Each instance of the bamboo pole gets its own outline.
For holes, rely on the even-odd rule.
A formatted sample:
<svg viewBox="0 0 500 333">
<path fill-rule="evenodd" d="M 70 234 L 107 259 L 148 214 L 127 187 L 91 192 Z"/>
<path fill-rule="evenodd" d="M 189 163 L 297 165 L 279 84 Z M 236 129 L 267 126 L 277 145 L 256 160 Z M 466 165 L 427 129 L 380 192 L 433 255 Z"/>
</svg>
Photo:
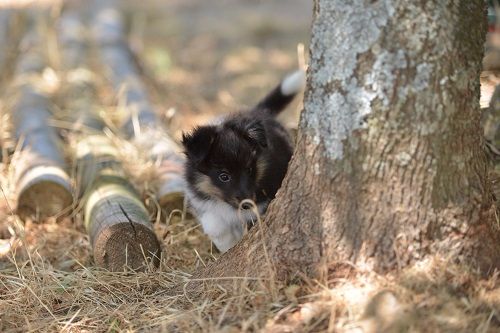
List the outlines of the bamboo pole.
<svg viewBox="0 0 500 333">
<path fill-rule="evenodd" d="M 20 11 L 9 8 L 0 8 L 0 91 L 5 92 L 13 73 L 12 63 L 15 61 L 18 48 L 19 40 L 21 39 L 24 28 L 24 17 Z M 6 100 L 8 95 L 2 96 L 4 101 L 0 101 L 0 162 L 5 162 L 4 158 L 10 155 L 13 151 L 13 141 L 10 135 L 8 115 L 5 111 Z"/>
<path fill-rule="evenodd" d="M 62 64 L 67 75 L 62 94 L 67 102 L 64 106 L 70 120 L 76 123 L 71 135 L 77 166 L 77 175 L 83 207 L 85 227 L 90 237 L 95 264 L 113 271 L 120 271 L 126 266 L 135 270 L 146 269 L 150 261 L 158 267 L 161 249 L 148 217 L 148 213 L 131 184 L 127 180 L 121 164 L 117 159 L 118 151 L 110 139 L 104 134 L 105 124 L 94 108 L 92 101 L 96 99 L 95 85 L 85 60 L 88 56 L 86 50 L 88 44 L 85 39 L 85 27 L 81 16 L 78 12 L 69 9 L 61 16 L 58 32 Z"/>
<path fill-rule="evenodd" d="M 120 104 L 126 112 L 126 118 L 121 128 L 123 135 L 131 140 L 140 151 L 147 152 L 149 159 L 157 163 L 160 175 L 157 196 L 158 201 L 163 208 L 170 210 L 175 208 L 182 209 L 184 198 L 184 181 L 182 176 L 183 158 L 179 147 L 174 140 L 169 137 L 168 130 L 162 123 L 153 108 L 132 57 L 125 38 L 123 18 L 116 6 L 116 1 L 112 0 L 100 1 L 96 8 L 95 18 L 93 24 L 93 37 L 98 46 L 98 50 L 105 74 L 110 82 L 115 92 L 119 97 Z"/>
<path fill-rule="evenodd" d="M 6 9 L 0 9 L 0 76 L 4 78 L 5 72 L 5 64 L 7 57 L 7 50 L 8 34 L 10 18 L 10 10 Z M 6 130 L 5 122 L 5 118 L 0 109 L 0 163 L 3 162 L 4 149 L 4 143 L 5 137 L 4 133 Z"/>
<path fill-rule="evenodd" d="M 0 8 L 0 71 L 3 72 L 5 63 L 8 55 L 7 55 L 9 36 L 8 31 L 9 33 L 9 28 L 11 20 L 11 9 Z"/>
<path fill-rule="evenodd" d="M 47 84 L 42 75 L 46 65 L 42 47 L 43 41 L 37 30 L 37 25 L 33 24 L 31 29 L 22 41 L 23 49 L 14 73 L 15 79 L 13 87 L 16 92 L 11 112 L 13 127 L 20 151 L 11 165 L 14 170 L 17 199 L 17 214 L 24 219 L 30 217 L 41 219 L 53 216 L 58 216 L 67 212 L 72 203 L 73 199 L 70 180 L 65 170 L 66 166 L 61 149 L 61 143 L 56 130 L 50 125 L 51 117 L 50 106 L 47 89 Z"/>
</svg>

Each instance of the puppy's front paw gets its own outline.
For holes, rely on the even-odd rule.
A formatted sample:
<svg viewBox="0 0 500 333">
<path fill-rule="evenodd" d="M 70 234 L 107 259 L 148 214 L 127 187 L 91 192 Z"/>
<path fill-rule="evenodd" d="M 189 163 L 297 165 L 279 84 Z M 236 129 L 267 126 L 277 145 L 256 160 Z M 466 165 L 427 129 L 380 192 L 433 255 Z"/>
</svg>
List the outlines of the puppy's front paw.
<svg viewBox="0 0 500 333">
<path fill-rule="evenodd" d="M 227 251 L 231 248 L 236 245 L 239 240 L 239 238 L 235 237 L 231 232 L 227 232 L 227 233 L 222 234 L 215 237 L 210 237 L 212 241 L 217 248 L 221 253 L 223 253 Z"/>
</svg>

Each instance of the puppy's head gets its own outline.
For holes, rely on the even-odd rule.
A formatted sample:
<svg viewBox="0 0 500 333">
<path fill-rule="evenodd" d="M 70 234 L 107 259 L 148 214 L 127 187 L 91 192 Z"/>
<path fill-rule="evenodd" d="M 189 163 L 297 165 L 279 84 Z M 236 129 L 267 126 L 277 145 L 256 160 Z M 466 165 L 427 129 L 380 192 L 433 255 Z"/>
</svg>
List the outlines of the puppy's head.
<svg viewBox="0 0 500 333">
<path fill-rule="evenodd" d="M 263 171 L 256 169 L 263 166 L 259 158 L 268 145 L 264 125 L 258 120 L 246 118 L 229 120 L 218 126 L 205 126 L 196 128 L 191 134 L 183 134 L 182 142 L 188 160 L 186 172 L 187 181 L 198 194 L 207 198 L 224 201 L 234 207 L 238 207 L 241 201 L 247 199 L 255 200 L 259 175 Z"/>
</svg>

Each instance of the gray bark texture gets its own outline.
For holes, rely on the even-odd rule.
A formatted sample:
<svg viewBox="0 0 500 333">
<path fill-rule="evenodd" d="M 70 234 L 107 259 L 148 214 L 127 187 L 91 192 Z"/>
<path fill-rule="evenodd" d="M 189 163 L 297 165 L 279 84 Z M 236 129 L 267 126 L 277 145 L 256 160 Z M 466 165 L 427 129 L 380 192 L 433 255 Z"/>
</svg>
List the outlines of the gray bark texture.
<svg viewBox="0 0 500 333">
<path fill-rule="evenodd" d="M 479 76 L 486 25 L 484 0 L 410 2 L 401 0 L 361 1 L 315 0 L 307 86 L 295 152 L 282 187 L 268 210 L 262 228 L 257 227 L 239 244 L 199 276 L 266 275 L 265 262 L 270 263 L 278 278 L 288 278 L 299 272 L 312 275 L 324 274 L 347 262 L 382 272 L 399 268 L 433 255 L 474 263 L 485 272 L 500 267 L 499 233 L 493 222 L 494 208 L 487 172 L 487 163 L 480 124 L 479 95 Z"/>
</svg>

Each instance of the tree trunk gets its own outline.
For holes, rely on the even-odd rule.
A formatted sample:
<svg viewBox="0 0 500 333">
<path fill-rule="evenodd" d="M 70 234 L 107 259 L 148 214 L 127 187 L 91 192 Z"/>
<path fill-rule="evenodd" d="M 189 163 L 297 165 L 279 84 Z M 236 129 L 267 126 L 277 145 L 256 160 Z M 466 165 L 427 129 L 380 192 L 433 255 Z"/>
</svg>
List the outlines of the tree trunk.
<svg viewBox="0 0 500 333">
<path fill-rule="evenodd" d="M 479 78 L 485 30 L 485 6 L 482 0 L 408 2 L 403 0 L 357 1 L 315 0 L 308 81 L 296 148 L 282 187 L 269 208 L 262 228 L 258 228 L 199 276 L 259 275 L 266 260 L 272 263 L 280 279 L 297 272 L 315 275 L 346 261 L 382 272 L 402 267 L 433 254 L 476 263 L 485 271 L 500 267 L 500 243 L 498 230 L 494 230 L 492 196 L 487 177 L 487 161 L 484 153 L 479 108 Z"/>
</svg>

